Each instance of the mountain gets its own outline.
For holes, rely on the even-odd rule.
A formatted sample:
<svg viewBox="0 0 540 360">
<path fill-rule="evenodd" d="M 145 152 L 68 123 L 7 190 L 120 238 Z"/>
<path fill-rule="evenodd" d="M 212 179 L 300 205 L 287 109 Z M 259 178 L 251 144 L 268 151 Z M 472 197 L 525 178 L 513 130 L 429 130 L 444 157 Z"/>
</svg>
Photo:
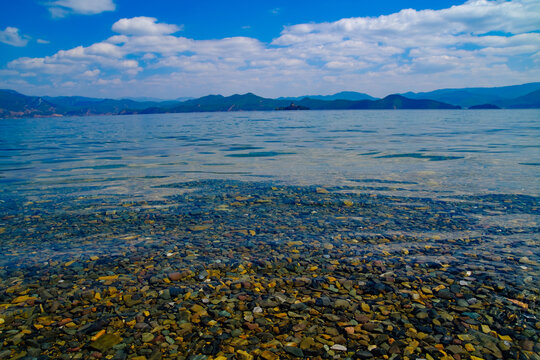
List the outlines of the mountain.
<svg viewBox="0 0 540 360">
<path fill-rule="evenodd" d="M 489 110 L 497 109 L 501 109 L 501 108 L 495 105 L 491 104 L 479 104 L 481 105 L 476 105 L 469 107 L 469 109 L 474 110 L 491 109 Z"/>
<path fill-rule="evenodd" d="M 42 97 L 24 95 L 12 90 L 0 90 L 0 118 L 36 117 L 53 116 L 76 116 L 85 115 L 128 114 L 137 113 L 150 107 L 171 107 L 179 103 L 175 101 L 153 102 L 141 102 L 125 99 L 118 100 L 112 99 L 104 99 L 81 97 L 77 96 L 51 97 L 46 96 Z"/>
<path fill-rule="evenodd" d="M 263 98 L 252 93 L 225 97 L 221 95 L 210 95 L 196 99 L 179 102 L 174 101 L 156 102 L 139 102 L 127 99 L 100 99 L 72 96 L 74 97 L 40 97 L 26 96 L 11 90 L 1 90 L 0 95 L 0 117 L 72 116 L 93 115 L 106 115 L 197 112 L 244 111 L 261 111 L 299 109 L 306 110 L 383 109 L 453 109 L 458 107 L 432 100 L 422 100 L 408 99 L 399 95 L 391 95 L 383 99 L 354 101 L 350 100 L 325 100 L 306 98 L 294 103 L 288 100 Z"/>
<path fill-rule="evenodd" d="M 74 97 L 46 97 L 47 101 L 52 104 L 63 109 L 66 115 L 83 115 L 106 114 L 124 114 L 131 113 L 146 109 L 150 107 L 163 106 L 172 106 L 178 102 L 174 101 L 157 102 L 145 101 L 144 102 L 125 99 L 118 100 L 114 99 L 100 99 L 72 96 Z"/>
<path fill-rule="evenodd" d="M 169 109 L 168 112 L 177 112 L 228 111 L 256 111 L 273 110 L 279 107 L 285 107 L 291 104 L 289 101 L 264 98 L 251 93 L 247 93 L 242 95 L 237 94 L 227 97 L 220 95 L 211 95 L 196 99 L 185 101 Z"/>
<path fill-rule="evenodd" d="M 195 99 L 192 97 L 179 97 L 175 99 L 175 101 L 182 102 L 189 100 Z"/>
<path fill-rule="evenodd" d="M 165 99 L 150 97 L 124 97 L 123 100 L 131 100 L 139 102 L 159 102 L 170 101 Z M 184 100 L 176 99 L 174 100 L 171 101 L 182 101 Z"/>
<path fill-rule="evenodd" d="M 501 102 L 505 107 L 510 108 L 540 108 L 540 90 L 537 90 L 522 96 L 512 99 Z"/>
<path fill-rule="evenodd" d="M 432 100 L 422 100 L 408 99 L 399 95 L 391 95 L 383 99 L 377 100 L 362 100 L 358 101 L 344 100 L 334 100 L 330 101 L 308 98 L 304 98 L 293 103 L 288 100 L 280 99 L 272 99 L 260 97 L 251 93 L 240 95 L 233 95 L 228 97 L 224 97 L 220 95 L 211 95 L 197 99 L 186 101 L 171 108 L 153 108 L 143 110 L 143 113 L 184 112 L 202 112 L 225 111 L 260 111 L 292 109 L 331 110 L 376 109 L 457 109 L 459 107 Z"/>
<path fill-rule="evenodd" d="M 29 117 L 50 116 L 54 116 L 57 112 L 57 107 L 42 97 L 30 96 L 23 95 L 15 91 L 11 90 L 0 89 L 0 118 L 15 117 Z"/>
<path fill-rule="evenodd" d="M 306 107 L 313 110 L 332 110 L 351 109 L 355 102 L 350 100 L 334 100 L 330 101 L 308 98 L 303 98 L 295 103 L 300 106 Z M 371 101 L 369 100 L 362 100 L 365 101 Z"/>
<path fill-rule="evenodd" d="M 349 100 L 353 101 L 366 100 L 376 100 L 376 98 L 364 93 L 355 92 L 351 91 L 345 91 L 330 95 L 308 95 L 297 97 L 282 97 L 277 100 L 283 100 L 298 101 L 307 98 L 318 100 L 332 101 L 335 100 Z"/>
<path fill-rule="evenodd" d="M 372 101 L 366 100 L 355 103 L 352 109 L 460 109 L 461 107 L 434 100 L 424 99 L 410 99 L 397 94 L 393 94 L 379 100 Z"/>
<path fill-rule="evenodd" d="M 476 105 L 485 104 L 492 104 L 501 107 L 508 107 L 512 102 L 511 100 L 528 95 L 540 89 L 540 82 L 501 87 L 485 88 L 442 89 L 429 92 L 422 92 L 418 93 L 410 92 L 400 94 L 408 98 L 415 99 L 428 99 L 435 100 L 460 106 L 466 108 Z M 534 106 L 534 99 L 532 103 L 522 103 L 523 107 L 530 108 L 536 108 L 539 106 Z"/>
</svg>

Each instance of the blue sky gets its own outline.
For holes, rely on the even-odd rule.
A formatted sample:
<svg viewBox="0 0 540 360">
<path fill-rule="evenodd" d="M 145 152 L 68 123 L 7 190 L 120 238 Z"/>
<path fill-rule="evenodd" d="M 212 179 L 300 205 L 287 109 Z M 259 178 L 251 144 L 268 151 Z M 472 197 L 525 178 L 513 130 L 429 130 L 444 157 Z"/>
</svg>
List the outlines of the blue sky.
<svg viewBox="0 0 540 360">
<path fill-rule="evenodd" d="M 354 0 L 314 1 L 257 1 L 154 0 L 19 0 L 4 3 L 0 15 L 0 86 L 33 95 L 78 95 L 115 98 L 145 96 L 164 98 L 193 97 L 214 93 L 226 95 L 249 92 L 271 97 L 310 94 L 328 94 L 346 90 L 365 92 L 377 96 L 406 91 L 424 91 L 447 87 L 498 86 L 540 81 L 540 0 L 384 1 L 373 2 Z"/>
</svg>

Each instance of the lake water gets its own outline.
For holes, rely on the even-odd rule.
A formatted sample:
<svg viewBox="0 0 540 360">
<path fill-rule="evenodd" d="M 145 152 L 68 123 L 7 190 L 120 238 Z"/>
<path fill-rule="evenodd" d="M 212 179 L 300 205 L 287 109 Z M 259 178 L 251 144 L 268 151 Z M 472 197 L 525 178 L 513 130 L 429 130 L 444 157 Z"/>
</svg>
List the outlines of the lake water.
<svg viewBox="0 0 540 360">
<path fill-rule="evenodd" d="M 209 113 L 8 120 L 0 121 L 0 172 L 1 196 L 16 194 L 31 199 L 60 195 L 64 196 L 96 193 L 125 194 L 136 197 L 160 196 L 154 185 L 210 178 L 274 181 L 289 184 L 317 184 L 326 186 L 350 184 L 363 185 L 363 191 L 420 192 L 426 196 L 442 196 L 453 194 L 515 193 L 533 195 L 540 195 L 539 169 L 540 163 L 540 112 L 536 110 L 502 110 L 498 111 L 334 111 Z"/>
<path fill-rule="evenodd" d="M 325 111 L 205 113 L 4 120 L 0 122 L 0 215 L 5 219 L 0 222 L 0 239 L 9 257 L 1 258 L 0 263 L 23 263 L 28 259 L 38 261 L 72 256 L 74 252 L 90 253 L 107 251 L 111 244 L 118 244 L 118 234 L 138 237 L 137 221 L 122 223 L 120 228 L 99 227 L 88 230 L 89 214 L 113 214 L 127 204 L 136 204 L 137 211 L 144 211 L 149 203 L 157 210 L 179 206 L 170 198 L 200 188 L 199 183 L 179 189 L 178 184 L 211 179 L 289 186 L 310 186 L 332 188 L 335 193 L 383 195 L 389 197 L 401 197 L 404 204 L 433 199 L 456 201 L 492 194 L 532 196 L 532 205 L 522 198 L 513 201 L 529 203 L 526 210 L 517 212 L 492 208 L 491 213 L 474 214 L 476 225 L 466 229 L 477 235 L 502 225 L 512 228 L 511 235 L 525 241 L 536 238 L 535 228 L 540 220 L 535 204 L 540 193 L 540 110 L 460 111 L 434 111 Z M 426 228 L 408 228 L 395 224 L 383 230 L 390 234 L 425 235 Z M 433 228 L 444 238 L 460 237 L 464 232 L 445 228 Z M 203 191 L 211 192 L 223 185 L 213 183 Z M 529 229 L 518 235 L 515 227 Z M 521 246 L 522 251 L 530 251 L 527 246 Z M 510 201 L 490 198 L 494 202 Z"/>
<path fill-rule="evenodd" d="M 540 239 L 539 213 L 540 110 L 435 111 L 335 111 L 215 113 L 7 120 L 0 121 L 0 340 L 0 357 L 42 356 L 46 358 L 178 358 L 187 360 L 221 358 L 292 358 L 438 358 L 451 353 L 485 359 L 534 358 L 532 351 L 539 353 Z"/>
</svg>

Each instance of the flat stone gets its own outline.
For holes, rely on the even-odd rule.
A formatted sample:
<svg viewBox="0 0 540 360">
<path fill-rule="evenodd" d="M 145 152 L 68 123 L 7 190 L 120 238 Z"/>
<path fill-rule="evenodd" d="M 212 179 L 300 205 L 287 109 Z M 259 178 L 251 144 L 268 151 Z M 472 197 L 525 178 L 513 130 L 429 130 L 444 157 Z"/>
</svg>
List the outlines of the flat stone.
<svg viewBox="0 0 540 360">
<path fill-rule="evenodd" d="M 359 359 L 369 359 L 373 358 L 373 354 L 369 351 L 359 351 L 355 353 L 355 357 Z"/>
<path fill-rule="evenodd" d="M 114 334 L 105 334 L 99 338 L 95 341 L 90 344 L 91 347 L 97 350 L 102 352 L 107 350 L 111 348 L 115 345 L 119 344 L 122 340 L 123 339 L 119 336 Z"/>
<path fill-rule="evenodd" d="M 429 317 L 429 314 L 425 312 L 420 312 L 416 314 L 416 318 L 421 320 L 425 319 Z"/>
<path fill-rule="evenodd" d="M 339 299 L 334 302 L 334 306 L 335 308 L 344 310 L 349 308 L 350 304 L 347 300 Z"/>
<path fill-rule="evenodd" d="M 300 348 L 292 346 L 284 346 L 283 349 L 288 353 L 294 356 L 299 357 L 304 357 L 303 351 Z"/>
<path fill-rule="evenodd" d="M 270 351 L 266 350 L 265 350 L 261 352 L 259 356 L 263 359 L 266 360 L 279 360 L 279 356 L 278 356 Z"/>
<path fill-rule="evenodd" d="M 142 336 L 142 341 L 146 343 L 148 343 L 154 340 L 154 335 L 151 333 L 143 333 Z"/>
</svg>

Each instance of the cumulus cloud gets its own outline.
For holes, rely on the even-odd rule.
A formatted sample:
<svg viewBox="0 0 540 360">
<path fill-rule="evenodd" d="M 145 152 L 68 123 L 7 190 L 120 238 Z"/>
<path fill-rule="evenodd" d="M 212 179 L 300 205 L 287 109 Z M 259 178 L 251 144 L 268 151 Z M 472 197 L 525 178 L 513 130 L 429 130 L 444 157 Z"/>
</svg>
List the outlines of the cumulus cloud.
<svg viewBox="0 0 540 360">
<path fill-rule="evenodd" d="M 171 34 L 180 31 L 181 27 L 175 25 L 162 23 L 158 23 L 156 18 L 140 16 L 142 17 L 126 18 L 121 19 L 112 25 L 112 30 L 121 34 L 130 35 L 158 35 Z"/>
<path fill-rule="evenodd" d="M 297 95 L 316 92 L 327 93 L 345 90 L 357 90 L 380 96 L 393 92 L 450 87 L 506 85 L 540 80 L 540 33 L 540 2 L 536 0 L 471 0 L 461 5 L 441 10 L 421 10 L 407 9 L 386 16 L 348 18 L 332 22 L 289 25 L 269 44 L 250 37 L 232 37 L 213 40 L 198 40 L 175 35 L 182 27 L 159 22 L 155 17 L 124 18 L 113 24 L 112 29 L 117 34 L 95 44 L 60 51 L 53 55 L 41 58 L 20 58 L 8 63 L 8 70 L 39 76 L 47 76 L 58 83 L 74 78 L 81 79 L 80 87 L 97 93 L 108 89 L 105 85 L 115 85 L 114 95 L 131 96 L 147 93 L 156 96 L 195 96 L 213 93 L 253 92 L 266 96 Z"/>
<path fill-rule="evenodd" d="M 6 27 L 4 31 L 0 31 L 0 42 L 10 45 L 18 47 L 22 47 L 26 46 L 29 40 L 29 36 L 22 35 L 19 33 L 19 29 L 14 27 Z"/>
<path fill-rule="evenodd" d="M 107 11 L 114 11 L 116 7 L 115 3 L 111 0 L 57 0 L 51 2 L 45 3 L 53 17 L 63 17 L 72 14 L 95 15 Z"/>
<path fill-rule="evenodd" d="M 95 77 L 99 75 L 100 74 L 100 70 L 99 69 L 96 69 L 92 70 L 88 70 L 83 73 L 82 76 L 87 77 Z"/>
</svg>

